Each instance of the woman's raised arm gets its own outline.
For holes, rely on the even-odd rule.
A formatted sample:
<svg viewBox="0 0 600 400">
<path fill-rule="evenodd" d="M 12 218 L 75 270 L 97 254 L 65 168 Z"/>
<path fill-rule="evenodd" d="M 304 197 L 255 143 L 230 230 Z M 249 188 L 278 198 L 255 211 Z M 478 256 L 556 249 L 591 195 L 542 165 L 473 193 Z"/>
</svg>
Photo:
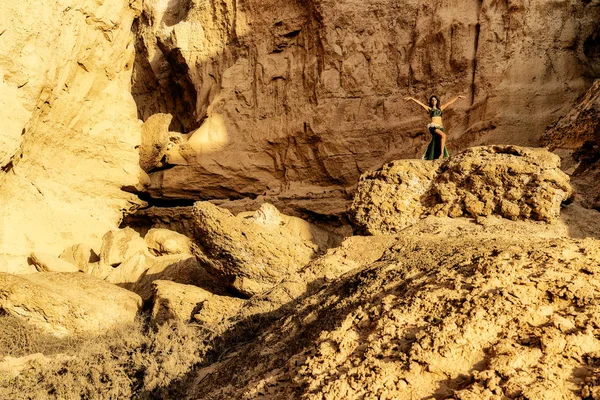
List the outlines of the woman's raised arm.
<svg viewBox="0 0 600 400">
<path fill-rule="evenodd" d="M 447 103 L 441 106 L 440 108 L 442 111 L 444 110 L 455 102 L 459 99 L 465 99 L 466 97 L 462 95 L 461 95 L 454 98 Z"/>
<path fill-rule="evenodd" d="M 417 100 L 412 97 L 405 97 L 404 100 L 411 100 L 413 101 L 422 107 L 427 111 L 431 110 L 429 109 L 431 108 L 427 106 L 421 102 Z"/>
</svg>

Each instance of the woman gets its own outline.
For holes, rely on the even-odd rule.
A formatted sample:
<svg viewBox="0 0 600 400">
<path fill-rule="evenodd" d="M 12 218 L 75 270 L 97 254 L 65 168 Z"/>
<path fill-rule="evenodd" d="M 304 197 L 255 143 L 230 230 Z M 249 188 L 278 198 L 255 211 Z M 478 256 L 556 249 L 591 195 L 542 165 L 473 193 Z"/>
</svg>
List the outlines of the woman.
<svg viewBox="0 0 600 400">
<path fill-rule="evenodd" d="M 446 133 L 445 135 L 442 119 L 442 115 L 444 110 L 459 99 L 464 99 L 466 96 L 458 96 L 453 99 L 444 105 L 439 106 L 441 102 L 437 96 L 434 95 L 429 98 L 429 107 L 412 97 L 406 97 L 405 100 L 411 100 L 423 107 L 429 113 L 431 120 L 427 127 L 432 135 L 432 139 L 422 159 L 432 160 L 437 159 L 448 158 L 449 154 L 446 145 Z"/>
</svg>

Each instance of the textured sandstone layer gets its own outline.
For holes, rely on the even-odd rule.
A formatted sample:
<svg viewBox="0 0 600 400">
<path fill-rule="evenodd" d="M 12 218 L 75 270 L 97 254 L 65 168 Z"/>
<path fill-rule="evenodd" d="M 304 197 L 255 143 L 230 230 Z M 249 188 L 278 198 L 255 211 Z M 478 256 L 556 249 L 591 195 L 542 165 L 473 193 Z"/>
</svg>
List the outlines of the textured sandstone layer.
<svg viewBox="0 0 600 400">
<path fill-rule="evenodd" d="M 196 199 L 253 196 L 263 193 L 306 196 L 319 195 L 319 187 L 351 187 L 362 173 L 393 159 L 420 156 L 430 136 L 423 131 L 428 117 L 419 107 L 402 99 L 409 94 L 424 99 L 435 92 L 445 100 L 454 95 L 467 94 L 468 100 L 458 102 L 445 115 L 451 150 L 484 143 L 536 144 L 546 125 L 562 114 L 600 72 L 597 21 L 600 17 L 598 2 L 571 0 L 544 2 L 457 0 L 409 1 L 396 4 L 380 0 L 367 2 L 323 0 L 297 1 L 265 0 L 235 0 L 198 2 L 155 0 L 144 3 L 144 12 L 135 27 L 137 52 L 133 91 L 143 120 L 157 113 L 172 113 L 171 129 L 190 134 L 168 152 L 167 161 L 175 167 L 154 173 L 149 191 L 153 197 Z"/>
<path fill-rule="evenodd" d="M 140 12 L 141 2 L 124 0 L 62 0 L 57 2 L 10 1 L 0 4 L 0 119 L 3 123 L 0 135 L 0 271 L 26 271 L 25 256 L 33 250 L 45 252 L 57 256 L 69 244 L 77 242 L 97 243 L 101 235 L 118 224 L 123 214 L 140 202 L 137 198 L 120 190 L 125 186 L 136 187 L 138 180 L 138 152 L 136 148 L 140 143 L 140 126 L 135 103 L 129 91 L 134 58 L 130 29 L 134 19 Z"/>
<path fill-rule="evenodd" d="M 514 220 L 534 220 L 552 222 L 559 218 L 561 204 L 570 199 L 573 193 L 568 176 L 560 170 L 560 158 L 544 149 L 526 148 L 514 146 L 488 146 L 470 148 L 440 164 L 422 160 L 402 160 L 389 163 L 379 170 L 367 173 L 361 177 L 357 193 L 351 208 L 354 223 L 358 230 L 371 234 L 382 234 L 397 233 L 419 219 L 429 215 L 457 217 L 467 216 L 474 217 L 495 215 Z"/>
<path fill-rule="evenodd" d="M 600 80 L 596 80 L 588 91 L 569 113 L 551 125 L 542 137 L 542 144 L 549 147 L 553 151 L 561 156 L 563 163 L 563 169 L 572 176 L 573 182 L 582 197 L 582 204 L 586 207 L 600 210 Z"/>
<path fill-rule="evenodd" d="M 540 143 L 551 150 L 564 149 L 576 150 L 588 142 L 593 142 L 600 143 L 600 79 L 597 78 L 585 94 L 564 117 L 562 117 L 549 126 L 542 136 Z"/>
<path fill-rule="evenodd" d="M 168 281 L 155 281 L 153 285 L 152 305 L 152 324 L 160 325 L 172 321 L 194 322 L 213 331 L 225 320 L 235 314 L 244 303 L 244 299 L 216 295 L 198 287 L 190 285 L 184 285 Z"/>
<path fill-rule="evenodd" d="M 367 398 L 392 399 L 425 398 L 498 399 L 514 398 L 557 399 L 596 398 L 600 393 L 600 309 L 597 301 L 600 288 L 600 254 L 597 240 L 546 239 L 536 238 L 535 230 L 512 232 L 503 225 L 504 236 L 493 234 L 469 235 L 475 232 L 458 225 L 450 237 L 444 233 L 421 231 L 419 236 L 399 239 L 377 262 L 343 277 L 314 295 L 303 300 L 261 333 L 255 341 L 236 349 L 235 354 L 197 373 L 197 379 L 187 383 L 187 398 L 220 399 L 229 398 L 252 399 L 344 399 Z M 508 224 L 533 224 L 507 220 Z M 448 220 L 442 226 L 452 226 Z"/>
</svg>

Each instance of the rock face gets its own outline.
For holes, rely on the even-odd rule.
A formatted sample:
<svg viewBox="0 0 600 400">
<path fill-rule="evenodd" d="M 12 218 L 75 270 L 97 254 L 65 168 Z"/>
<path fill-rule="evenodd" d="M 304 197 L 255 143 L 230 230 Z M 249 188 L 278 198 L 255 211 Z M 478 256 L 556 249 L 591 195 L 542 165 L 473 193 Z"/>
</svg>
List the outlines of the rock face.
<svg viewBox="0 0 600 400">
<path fill-rule="evenodd" d="M 596 80 L 586 94 L 573 108 L 569 113 L 552 124 L 544 134 L 542 138 L 542 144 L 549 147 L 553 151 L 561 156 L 565 171 L 572 175 L 574 184 L 580 190 L 582 198 L 582 203 L 585 207 L 600 210 L 600 159 L 600 80 Z"/>
<path fill-rule="evenodd" d="M 585 91 L 592 78 L 599 75 L 597 34 L 600 11 L 593 1 L 561 0 L 551 3 L 504 2 L 469 0 L 424 2 L 411 0 L 395 6 L 386 1 L 313 0 L 307 1 L 245 0 L 202 3 L 156 0 L 144 2 L 144 15 L 136 22 L 136 58 L 133 91 L 144 121 L 157 112 L 173 114 L 172 130 L 192 134 L 187 144 L 171 149 L 173 168 L 153 174 L 149 193 L 156 198 L 208 199 L 273 193 L 285 196 L 313 196 L 319 192 L 315 187 L 352 187 L 361 174 L 391 160 L 420 156 L 429 139 L 424 127 L 428 118 L 418 106 L 402 100 L 408 94 L 424 100 L 435 92 L 445 101 L 458 94 L 467 94 L 468 100 L 456 103 L 445 115 L 451 149 L 489 143 L 536 145 L 547 124 L 566 111 L 573 100 Z"/>
<path fill-rule="evenodd" d="M 200 261 L 209 266 L 226 280 L 234 289 L 247 296 L 256 295 L 272 287 L 284 277 L 298 270 L 315 257 L 319 249 L 317 244 L 283 228 L 279 212 L 271 206 L 266 208 L 266 214 L 262 209 L 251 218 L 235 217 L 231 213 L 208 202 L 197 202 L 193 210 L 196 242 L 200 249 L 196 254 Z"/>
<path fill-rule="evenodd" d="M 591 141 L 600 142 L 600 79 L 597 79 L 578 103 L 563 117 L 559 119 L 549 126 L 542 136 L 541 143 L 544 146 L 548 146 L 550 150 L 563 149 L 577 150 L 584 144 Z"/>
<path fill-rule="evenodd" d="M 396 233 L 413 224 L 418 219 L 428 215 L 458 217 L 467 216 L 472 217 L 496 215 L 513 220 L 524 219 L 550 222 L 559 218 L 561 203 L 571 198 L 573 192 L 567 175 L 560 170 L 560 158 L 546 150 L 511 146 L 489 146 L 468 149 L 440 164 L 423 161 L 396 161 L 377 171 L 363 175 L 359 183 L 358 191 L 351 209 L 357 229 L 371 234 Z"/>
<path fill-rule="evenodd" d="M 117 226 L 124 212 L 133 209 L 140 201 L 134 196 L 121 190 L 123 186 L 135 186 L 138 181 L 138 146 L 140 142 L 140 129 L 136 106 L 129 89 L 134 57 L 130 33 L 133 20 L 140 12 L 140 2 L 125 0 L 105 0 L 97 2 L 82 0 L 69 0 L 56 3 L 27 1 L 3 2 L 0 6 L 0 28 L 2 45 L 0 52 L 0 120 L 4 121 L 0 133 L 0 246 L 0 267 L 7 262 L 21 265 L 31 251 L 39 251 L 57 256 L 67 245 L 78 242 L 96 246 L 101 234 Z"/>
<path fill-rule="evenodd" d="M 138 295 L 93 277 L 79 273 L 40 273 L 29 275 L 12 275 L 0 273 L 0 313 L 16 316 L 59 336 L 84 333 L 97 334 L 119 325 L 133 322 L 141 305 L 141 300 Z"/>
</svg>

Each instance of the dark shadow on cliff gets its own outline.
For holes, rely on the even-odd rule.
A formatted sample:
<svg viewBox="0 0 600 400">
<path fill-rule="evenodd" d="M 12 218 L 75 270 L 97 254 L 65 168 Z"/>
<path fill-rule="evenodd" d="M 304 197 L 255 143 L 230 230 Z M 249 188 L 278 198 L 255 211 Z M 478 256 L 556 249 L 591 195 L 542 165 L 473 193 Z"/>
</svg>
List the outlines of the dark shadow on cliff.
<svg viewBox="0 0 600 400">
<path fill-rule="evenodd" d="M 149 47 L 155 43 L 145 43 L 143 31 L 152 22 L 152 17 L 145 12 L 135 20 L 132 26 L 132 33 L 135 38 L 135 59 L 133 68 L 132 87 L 132 95 L 138 107 L 138 118 L 144 121 L 152 115 L 158 113 L 168 113 L 174 116 L 169 130 L 184 133 L 192 131 L 200 126 L 196 113 L 197 92 L 189 74 L 188 66 L 184 61 L 179 48 L 169 49 L 168 45 L 157 39 L 159 48 L 151 60 Z M 163 76 L 165 67 L 170 70 L 167 76 Z M 146 35 L 154 40 L 154 35 Z"/>
<path fill-rule="evenodd" d="M 561 219 L 569 228 L 570 236 L 574 238 L 582 238 L 591 237 L 600 240 L 600 128 L 594 134 L 595 140 L 587 141 L 570 156 L 577 165 L 577 167 L 571 175 L 571 183 L 576 193 L 574 201 L 562 209 L 561 215 Z"/>
</svg>

